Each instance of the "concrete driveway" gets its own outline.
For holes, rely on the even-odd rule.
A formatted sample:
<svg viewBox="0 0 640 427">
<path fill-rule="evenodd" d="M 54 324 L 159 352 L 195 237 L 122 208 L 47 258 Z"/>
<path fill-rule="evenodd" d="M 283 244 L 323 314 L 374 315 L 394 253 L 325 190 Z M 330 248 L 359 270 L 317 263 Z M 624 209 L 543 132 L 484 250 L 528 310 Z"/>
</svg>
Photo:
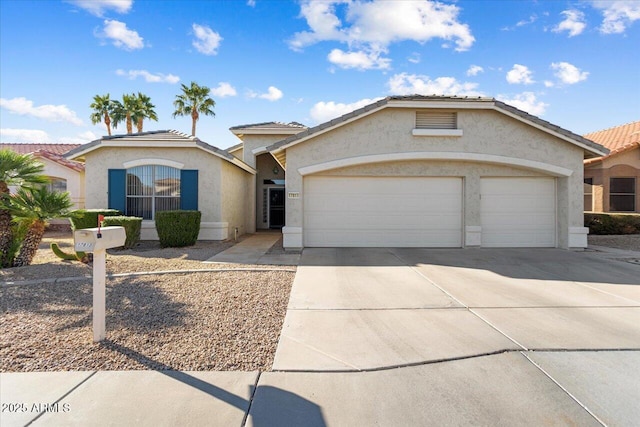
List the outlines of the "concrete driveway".
<svg viewBox="0 0 640 427">
<path fill-rule="evenodd" d="M 304 249 L 295 281 L 273 368 L 277 372 L 262 374 L 260 384 L 286 390 L 313 401 L 325 410 L 325 420 L 346 410 L 357 421 L 392 421 L 400 408 L 415 408 L 411 415 L 403 412 L 402 424 L 439 421 L 445 424 L 521 424 L 526 423 L 635 425 L 640 416 L 640 289 L 640 265 L 587 252 L 580 253 L 554 249 L 481 249 L 449 250 L 419 249 Z M 281 408 L 278 402 L 260 397 L 259 388 L 250 414 L 277 421 L 277 414 L 268 408 Z"/>
</svg>

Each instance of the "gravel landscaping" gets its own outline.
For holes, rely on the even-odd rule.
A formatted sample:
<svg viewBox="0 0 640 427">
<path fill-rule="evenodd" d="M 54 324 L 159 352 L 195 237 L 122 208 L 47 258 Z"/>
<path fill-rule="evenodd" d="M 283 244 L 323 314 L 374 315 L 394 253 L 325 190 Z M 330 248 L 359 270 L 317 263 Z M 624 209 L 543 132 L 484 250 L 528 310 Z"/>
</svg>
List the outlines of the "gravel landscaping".
<svg viewBox="0 0 640 427">
<path fill-rule="evenodd" d="M 264 266 L 229 264 L 205 264 L 201 262 L 231 246 L 236 242 L 200 242 L 193 247 L 160 249 L 158 242 L 143 242 L 133 250 L 108 250 L 106 271 L 110 274 L 150 271 L 217 269 L 221 271 L 120 277 L 107 280 L 107 340 L 99 344 L 92 343 L 92 299 L 91 266 L 80 263 L 60 260 L 48 249 L 51 242 L 56 242 L 69 252 L 73 241 L 69 232 L 48 232 L 32 266 L 0 270 L 0 283 L 87 276 L 81 280 L 0 286 L 0 372 L 103 370 L 138 370 L 145 369 L 266 371 L 271 369 L 295 273 L 295 267 Z M 224 271 L 230 268 L 252 268 L 268 271 Z"/>
<path fill-rule="evenodd" d="M 640 251 L 640 234 L 634 234 L 632 235 L 592 235 L 588 236 L 588 245 L 594 245 L 608 247 L 626 250 Z"/>
</svg>

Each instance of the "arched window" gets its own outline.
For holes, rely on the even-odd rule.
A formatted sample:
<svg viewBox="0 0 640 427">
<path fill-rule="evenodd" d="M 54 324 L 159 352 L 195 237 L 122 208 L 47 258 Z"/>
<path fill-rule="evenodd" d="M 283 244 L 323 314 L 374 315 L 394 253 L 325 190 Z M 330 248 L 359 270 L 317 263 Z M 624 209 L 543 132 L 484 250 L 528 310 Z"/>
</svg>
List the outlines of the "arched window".
<svg viewBox="0 0 640 427">
<path fill-rule="evenodd" d="M 181 205 L 180 200 L 180 183 L 181 173 L 179 169 L 167 166 L 157 165 L 145 165 L 143 166 L 137 166 L 126 170 L 126 215 L 141 217 L 144 219 L 151 220 L 155 218 L 155 212 L 180 209 Z"/>
</svg>

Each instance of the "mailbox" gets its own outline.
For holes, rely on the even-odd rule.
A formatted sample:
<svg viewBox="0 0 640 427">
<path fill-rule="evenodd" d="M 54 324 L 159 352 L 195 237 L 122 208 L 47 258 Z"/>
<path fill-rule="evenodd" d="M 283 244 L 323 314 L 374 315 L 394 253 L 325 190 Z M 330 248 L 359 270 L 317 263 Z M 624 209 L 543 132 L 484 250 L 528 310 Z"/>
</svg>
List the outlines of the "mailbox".
<svg viewBox="0 0 640 427">
<path fill-rule="evenodd" d="M 120 226 L 107 226 L 109 227 L 93 228 L 76 230 L 74 233 L 75 251 L 90 252 L 94 252 L 111 248 L 119 247 L 124 245 L 126 238 L 125 228 Z"/>
</svg>

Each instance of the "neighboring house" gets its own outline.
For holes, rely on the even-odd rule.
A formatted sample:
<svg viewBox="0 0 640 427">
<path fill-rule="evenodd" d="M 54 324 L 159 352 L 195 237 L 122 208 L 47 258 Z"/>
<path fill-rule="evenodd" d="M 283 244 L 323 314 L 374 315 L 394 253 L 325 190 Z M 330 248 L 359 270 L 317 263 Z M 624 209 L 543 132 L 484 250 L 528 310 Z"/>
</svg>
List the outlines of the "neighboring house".
<svg viewBox="0 0 640 427">
<path fill-rule="evenodd" d="M 115 208 L 130 216 L 143 217 L 141 238 L 145 240 L 158 240 L 154 221 L 156 211 L 177 209 L 199 210 L 203 213 L 199 238 L 203 240 L 222 240 L 256 230 L 251 212 L 253 207 L 252 197 L 255 186 L 255 169 L 229 154 L 198 139 L 175 131 L 153 131 L 127 135 L 107 136 L 79 147 L 67 153 L 65 157 L 84 162 L 86 169 L 86 204 L 88 208 Z"/>
<path fill-rule="evenodd" d="M 0 149 L 9 149 L 21 154 L 30 154 L 39 161 L 44 164 L 44 174 L 50 178 L 51 182 L 48 184 L 51 190 L 64 192 L 68 191 L 75 209 L 79 209 L 84 208 L 85 204 L 84 173 L 84 164 L 66 159 L 63 155 L 69 151 L 81 145 L 77 144 L 44 144 L 0 143 Z"/>
<path fill-rule="evenodd" d="M 603 212 L 640 212 L 640 120 L 616 127 L 587 134 L 585 137 L 609 149 L 610 154 L 584 161 L 584 211 Z"/>
<path fill-rule="evenodd" d="M 145 215 L 147 227 L 152 227 L 153 212 L 168 207 L 197 208 L 203 212 L 203 232 L 199 239 L 220 239 L 231 237 L 231 230 L 242 232 L 282 227 L 285 248 L 322 247 L 540 247 L 586 248 L 588 229 L 583 226 L 583 159 L 607 155 L 608 150 L 589 140 L 494 99 L 423 96 L 391 96 L 311 129 L 297 123 L 272 122 L 238 126 L 229 129 L 243 142 L 223 151 L 192 137 L 166 131 L 103 138 L 72 151 L 67 157 L 86 161 L 87 181 L 97 184 L 87 190 L 87 207 L 115 207 L 130 215 Z M 189 174 L 197 176 L 197 183 L 190 183 Z M 198 199 L 198 204 L 184 202 Z"/>
</svg>

